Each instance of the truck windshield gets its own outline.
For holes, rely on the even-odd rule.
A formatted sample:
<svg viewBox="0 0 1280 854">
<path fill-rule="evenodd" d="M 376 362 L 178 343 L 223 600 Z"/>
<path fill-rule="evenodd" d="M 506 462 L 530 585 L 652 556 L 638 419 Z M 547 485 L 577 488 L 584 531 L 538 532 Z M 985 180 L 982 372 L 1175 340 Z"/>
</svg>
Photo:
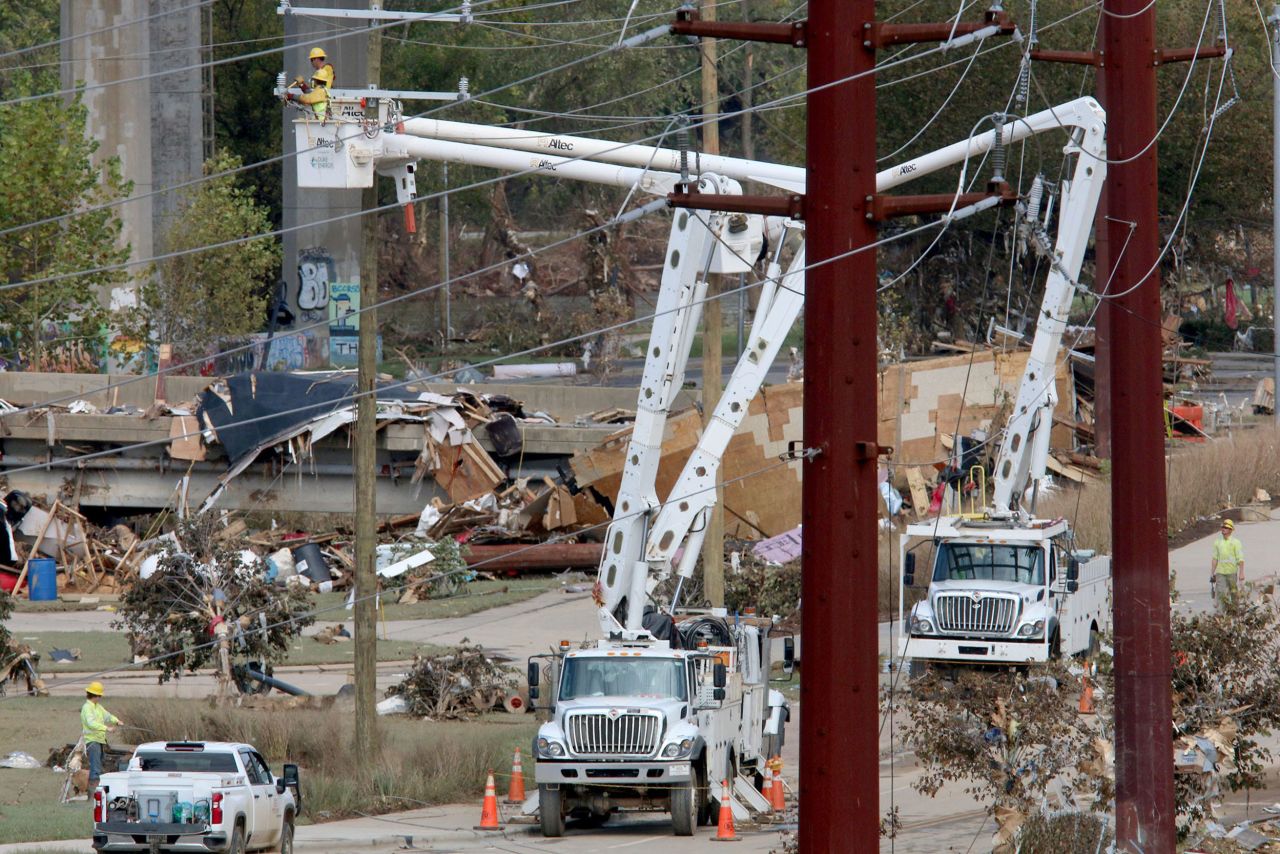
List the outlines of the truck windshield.
<svg viewBox="0 0 1280 854">
<path fill-rule="evenodd" d="M 964 580 L 996 581 L 1040 585 L 1044 584 L 1044 571 L 1043 550 L 1037 546 L 973 543 L 945 543 L 940 546 L 933 577 L 933 581 Z"/>
<path fill-rule="evenodd" d="M 588 697 L 614 696 L 671 698 L 684 701 L 688 699 L 684 663 L 681 659 L 623 658 L 566 658 L 561 677 L 560 700 L 569 700 Z"/>
<path fill-rule="evenodd" d="M 176 752 L 142 752 L 137 755 L 138 768 L 143 771 L 239 773 L 233 754 L 227 753 Z"/>
</svg>

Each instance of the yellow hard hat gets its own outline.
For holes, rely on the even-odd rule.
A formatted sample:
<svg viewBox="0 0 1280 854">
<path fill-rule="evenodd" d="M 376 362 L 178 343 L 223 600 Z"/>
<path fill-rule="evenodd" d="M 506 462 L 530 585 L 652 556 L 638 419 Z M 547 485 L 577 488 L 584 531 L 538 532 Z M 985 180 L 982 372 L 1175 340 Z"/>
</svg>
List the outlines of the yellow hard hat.
<svg viewBox="0 0 1280 854">
<path fill-rule="evenodd" d="M 1227 519 L 1222 522 L 1222 527 L 1229 530 L 1234 530 L 1234 525 L 1233 520 Z"/>
<path fill-rule="evenodd" d="M 98 681 L 93 681 L 86 687 L 86 693 L 100 697 L 104 695 L 104 687 L 102 683 Z"/>
<path fill-rule="evenodd" d="M 326 65 L 316 70 L 310 79 L 317 82 L 326 88 L 331 88 L 334 80 L 334 72 L 332 66 Z"/>
<path fill-rule="evenodd" d="M 309 59 L 326 59 L 326 53 L 324 49 L 320 47 L 315 47 L 310 50 Z"/>
</svg>

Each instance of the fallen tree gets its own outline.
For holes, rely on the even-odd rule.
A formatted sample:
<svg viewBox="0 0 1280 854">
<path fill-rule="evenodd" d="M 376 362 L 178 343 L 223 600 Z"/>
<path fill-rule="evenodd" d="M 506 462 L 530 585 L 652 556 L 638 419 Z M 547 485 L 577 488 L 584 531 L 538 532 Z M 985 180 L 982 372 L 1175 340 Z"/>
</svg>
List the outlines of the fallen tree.
<svg viewBox="0 0 1280 854">
<path fill-rule="evenodd" d="M 265 562 L 255 554 L 238 548 L 233 539 L 218 537 L 222 529 L 214 514 L 205 514 L 181 523 L 163 550 L 157 570 L 149 577 L 136 580 L 121 596 L 115 625 L 130 636 L 135 655 L 147 656 L 162 683 L 181 674 L 213 666 L 218 682 L 219 697 L 237 692 L 232 666 L 234 661 L 272 663 L 285 657 L 292 641 L 315 619 L 310 614 L 310 595 L 304 587 L 274 585 L 266 580 Z"/>
</svg>

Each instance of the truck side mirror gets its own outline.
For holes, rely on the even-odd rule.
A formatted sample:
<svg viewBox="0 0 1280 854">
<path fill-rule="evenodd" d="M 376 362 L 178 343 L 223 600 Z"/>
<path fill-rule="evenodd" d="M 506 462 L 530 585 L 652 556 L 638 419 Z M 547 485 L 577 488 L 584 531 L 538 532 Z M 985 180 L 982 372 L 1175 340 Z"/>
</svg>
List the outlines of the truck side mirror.
<svg viewBox="0 0 1280 854">
<path fill-rule="evenodd" d="M 529 661 L 527 667 L 527 677 L 529 697 L 531 701 L 538 699 L 540 691 L 538 686 L 540 675 L 540 669 L 539 664 L 535 661 Z"/>
<path fill-rule="evenodd" d="M 793 672 L 795 665 L 795 644 L 794 637 L 786 637 L 783 641 L 783 668 L 784 672 L 789 673 Z"/>
<path fill-rule="evenodd" d="M 715 688 L 713 691 L 713 698 L 717 701 L 722 701 L 725 699 L 726 693 L 724 688 Z"/>
<path fill-rule="evenodd" d="M 1066 570 L 1066 579 L 1070 582 L 1078 581 L 1079 575 L 1079 562 L 1073 557 L 1068 559 L 1068 564 Z"/>
<path fill-rule="evenodd" d="M 1065 588 L 1067 593 L 1074 593 L 1078 591 L 1078 581 L 1070 580 L 1066 582 Z"/>
<path fill-rule="evenodd" d="M 283 795 L 284 789 L 290 789 L 293 793 L 297 814 L 301 814 L 303 809 L 303 800 L 300 786 L 299 769 L 296 764 L 284 764 L 282 768 L 282 776 L 277 782 L 277 792 Z"/>
<path fill-rule="evenodd" d="M 716 663 L 713 669 L 713 687 L 720 690 L 717 699 L 723 699 L 723 689 L 727 683 L 727 669 L 725 665 L 721 663 Z"/>
<path fill-rule="evenodd" d="M 914 577 L 916 565 L 916 557 L 914 553 L 907 553 L 904 558 L 903 583 L 906 586 L 914 586 Z"/>
</svg>

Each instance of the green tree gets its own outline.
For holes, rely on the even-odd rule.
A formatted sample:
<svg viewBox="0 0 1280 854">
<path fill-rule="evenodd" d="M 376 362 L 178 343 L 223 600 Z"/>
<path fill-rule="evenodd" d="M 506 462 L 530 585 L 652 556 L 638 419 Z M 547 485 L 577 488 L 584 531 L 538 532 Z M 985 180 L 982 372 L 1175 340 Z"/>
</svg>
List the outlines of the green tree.
<svg viewBox="0 0 1280 854">
<path fill-rule="evenodd" d="M 221 340 L 243 337 L 262 328 L 268 290 L 281 253 L 277 240 L 264 238 L 202 251 L 185 252 L 270 231 L 269 213 L 235 177 L 223 175 L 193 186 L 184 194 L 179 224 L 171 229 L 159 254 L 186 253 L 160 261 L 153 277 L 143 289 L 143 305 L 138 314 L 139 326 L 133 331 L 147 340 L 173 344 L 175 358 L 183 362 L 214 350 Z M 206 176 L 238 168 L 240 159 L 223 151 L 204 164 Z"/>
<path fill-rule="evenodd" d="M 107 316 L 105 296 L 129 280 L 129 272 L 116 266 L 128 260 L 130 247 L 120 245 L 121 223 L 115 208 L 92 209 L 128 196 L 132 185 L 123 179 L 114 157 L 98 167 L 93 160 L 99 144 L 86 135 L 87 110 L 78 97 L 69 102 L 53 98 L 0 107 L 0 175 L 7 176 L 0 184 L 0 230 L 23 227 L 0 240 L 0 281 L 16 286 L 0 292 L 0 357 L 37 359 L 48 344 L 98 338 Z M 114 265 L 108 270 L 27 285 L 31 281 Z M 78 211 L 78 215 L 52 222 L 42 222 Z M 30 85 L 22 85 L 9 93 L 30 92 Z"/>
</svg>

